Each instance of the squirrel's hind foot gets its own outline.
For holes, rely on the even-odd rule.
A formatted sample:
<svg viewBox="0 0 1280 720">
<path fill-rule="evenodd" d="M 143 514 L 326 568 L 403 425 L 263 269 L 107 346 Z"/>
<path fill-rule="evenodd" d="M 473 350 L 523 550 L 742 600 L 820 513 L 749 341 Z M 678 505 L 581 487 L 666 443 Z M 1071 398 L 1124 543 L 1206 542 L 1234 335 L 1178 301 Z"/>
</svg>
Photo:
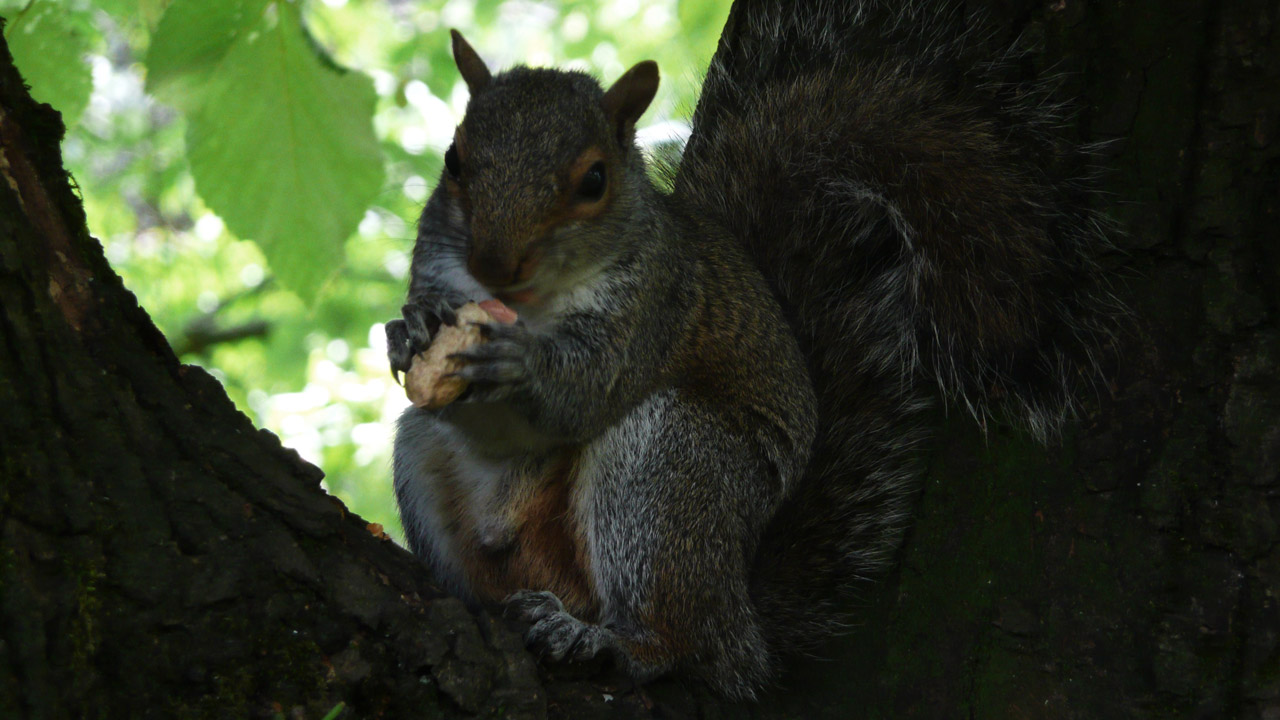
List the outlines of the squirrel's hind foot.
<svg viewBox="0 0 1280 720">
<path fill-rule="evenodd" d="M 507 610 L 507 615 L 532 623 L 525 635 L 525 644 L 536 656 L 557 660 L 584 661 L 594 658 L 604 649 L 613 645 L 612 633 L 601 626 L 585 622 L 567 612 L 558 597 L 553 592 L 524 590 L 513 594 L 504 600 Z"/>
</svg>

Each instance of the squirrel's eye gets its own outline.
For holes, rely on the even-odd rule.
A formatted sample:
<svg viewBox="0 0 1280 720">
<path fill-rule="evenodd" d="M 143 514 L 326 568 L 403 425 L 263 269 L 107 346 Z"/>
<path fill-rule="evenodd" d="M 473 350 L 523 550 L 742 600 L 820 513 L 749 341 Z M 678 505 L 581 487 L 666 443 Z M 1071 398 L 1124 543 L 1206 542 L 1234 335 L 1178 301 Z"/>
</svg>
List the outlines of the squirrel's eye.
<svg viewBox="0 0 1280 720">
<path fill-rule="evenodd" d="M 578 197 L 588 200 L 597 200 L 602 197 L 605 187 L 605 166 L 603 162 L 595 162 L 583 176 L 577 191 Z"/>
<path fill-rule="evenodd" d="M 444 156 L 444 161 L 446 169 L 450 176 L 455 180 L 460 179 L 460 165 L 455 144 L 451 144 L 446 152 Z"/>
</svg>

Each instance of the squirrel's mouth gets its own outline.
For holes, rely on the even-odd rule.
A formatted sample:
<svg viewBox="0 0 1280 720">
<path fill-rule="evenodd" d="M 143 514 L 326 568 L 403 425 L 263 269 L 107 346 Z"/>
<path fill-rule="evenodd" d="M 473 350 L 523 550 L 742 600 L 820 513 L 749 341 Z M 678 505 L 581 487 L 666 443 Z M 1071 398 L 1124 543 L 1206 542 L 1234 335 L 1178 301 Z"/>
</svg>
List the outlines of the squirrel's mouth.
<svg viewBox="0 0 1280 720">
<path fill-rule="evenodd" d="M 522 304 L 533 304 L 537 302 L 538 297 L 535 291 L 531 289 L 524 289 L 523 290 L 496 292 L 495 296 L 505 304 L 517 303 Z"/>
</svg>

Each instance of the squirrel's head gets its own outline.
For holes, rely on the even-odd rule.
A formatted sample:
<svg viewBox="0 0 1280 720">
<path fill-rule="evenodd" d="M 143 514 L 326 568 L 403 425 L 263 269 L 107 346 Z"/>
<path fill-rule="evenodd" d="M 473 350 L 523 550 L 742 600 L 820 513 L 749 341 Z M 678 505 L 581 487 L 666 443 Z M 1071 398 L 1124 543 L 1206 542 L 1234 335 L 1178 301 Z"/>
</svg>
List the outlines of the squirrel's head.
<svg viewBox="0 0 1280 720">
<path fill-rule="evenodd" d="M 471 236 L 467 263 L 470 274 L 497 294 L 515 296 L 553 289 L 556 279 L 572 273 L 580 264 L 600 259 L 590 243 L 610 236 L 601 225 L 621 220 L 645 172 L 634 142 L 635 123 L 652 100 L 658 85 L 657 65 L 649 60 L 632 67 L 606 91 L 586 73 L 517 67 L 494 76 L 457 31 L 453 32 L 453 51 L 458 67 L 471 95 L 464 118 L 446 155 L 442 182 L 460 207 Z"/>
</svg>

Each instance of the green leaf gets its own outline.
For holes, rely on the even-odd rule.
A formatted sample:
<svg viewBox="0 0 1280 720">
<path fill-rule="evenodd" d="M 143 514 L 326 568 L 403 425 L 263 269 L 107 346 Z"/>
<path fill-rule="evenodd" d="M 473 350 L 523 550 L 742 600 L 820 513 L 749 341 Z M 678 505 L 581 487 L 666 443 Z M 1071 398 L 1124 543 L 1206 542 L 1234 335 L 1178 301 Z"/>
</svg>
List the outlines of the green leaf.
<svg viewBox="0 0 1280 720">
<path fill-rule="evenodd" d="M 211 76 L 235 43 L 260 23 L 269 0 L 175 0 L 164 13 L 152 37 L 146 59 L 148 92 L 188 112 L 196 110 L 203 99 Z"/>
<path fill-rule="evenodd" d="M 687 30 L 704 27 L 715 22 L 718 16 L 722 17 L 725 12 L 717 3 L 707 2 L 703 0 L 678 0 L 678 15 L 681 27 Z"/>
<path fill-rule="evenodd" d="M 447 36 L 437 33 L 431 38 L 433 42 L 428 46 L 429 70 L 423 79 L 433 94 L 441 98 L 449 98 L 456 83 L 460 78 L 455 65 L 452 53 L 451 44 Z"/>
<path fill-rule="evenodd" d="M 4 34 L 15 63 L 36 100 L 47 103 L 62 114 L 64 125 L 70 127 L 76 123 L 87 105 L 93 85 L 91 71 L 85 57 L 96 39 L 96 32 L 85 14 L 69 10 L 58 2 L 35 1 L 7 25 Z"/>
<path fill-rule="evenodd" d="M 326 58 L 321 58 L 306 35 L 294 5 L 271 2 L 255 27 L 236 36 L 216 67 L 203 73 L 207 79 L 199 109 L 190 115 L 187 135 L 188 157 L 199 194 L 235 235 L 256 241 L 282 284 L 309 302 L 342 261 L 342 242 L 353 232 L 382 185 L 384 168 L 371 123 L 376 95 L 369 77 L 337 68 Z"/>
<path fill-rule="evenodd" d="M 82 4 L 87 3 L 94 8 L 108 14 L 120 25 L 139 23 L 148 28 L 154 28 L 157 21 L 162 14 L 167 4 L 167 0 L 79 0 Z"/>
</svg>

